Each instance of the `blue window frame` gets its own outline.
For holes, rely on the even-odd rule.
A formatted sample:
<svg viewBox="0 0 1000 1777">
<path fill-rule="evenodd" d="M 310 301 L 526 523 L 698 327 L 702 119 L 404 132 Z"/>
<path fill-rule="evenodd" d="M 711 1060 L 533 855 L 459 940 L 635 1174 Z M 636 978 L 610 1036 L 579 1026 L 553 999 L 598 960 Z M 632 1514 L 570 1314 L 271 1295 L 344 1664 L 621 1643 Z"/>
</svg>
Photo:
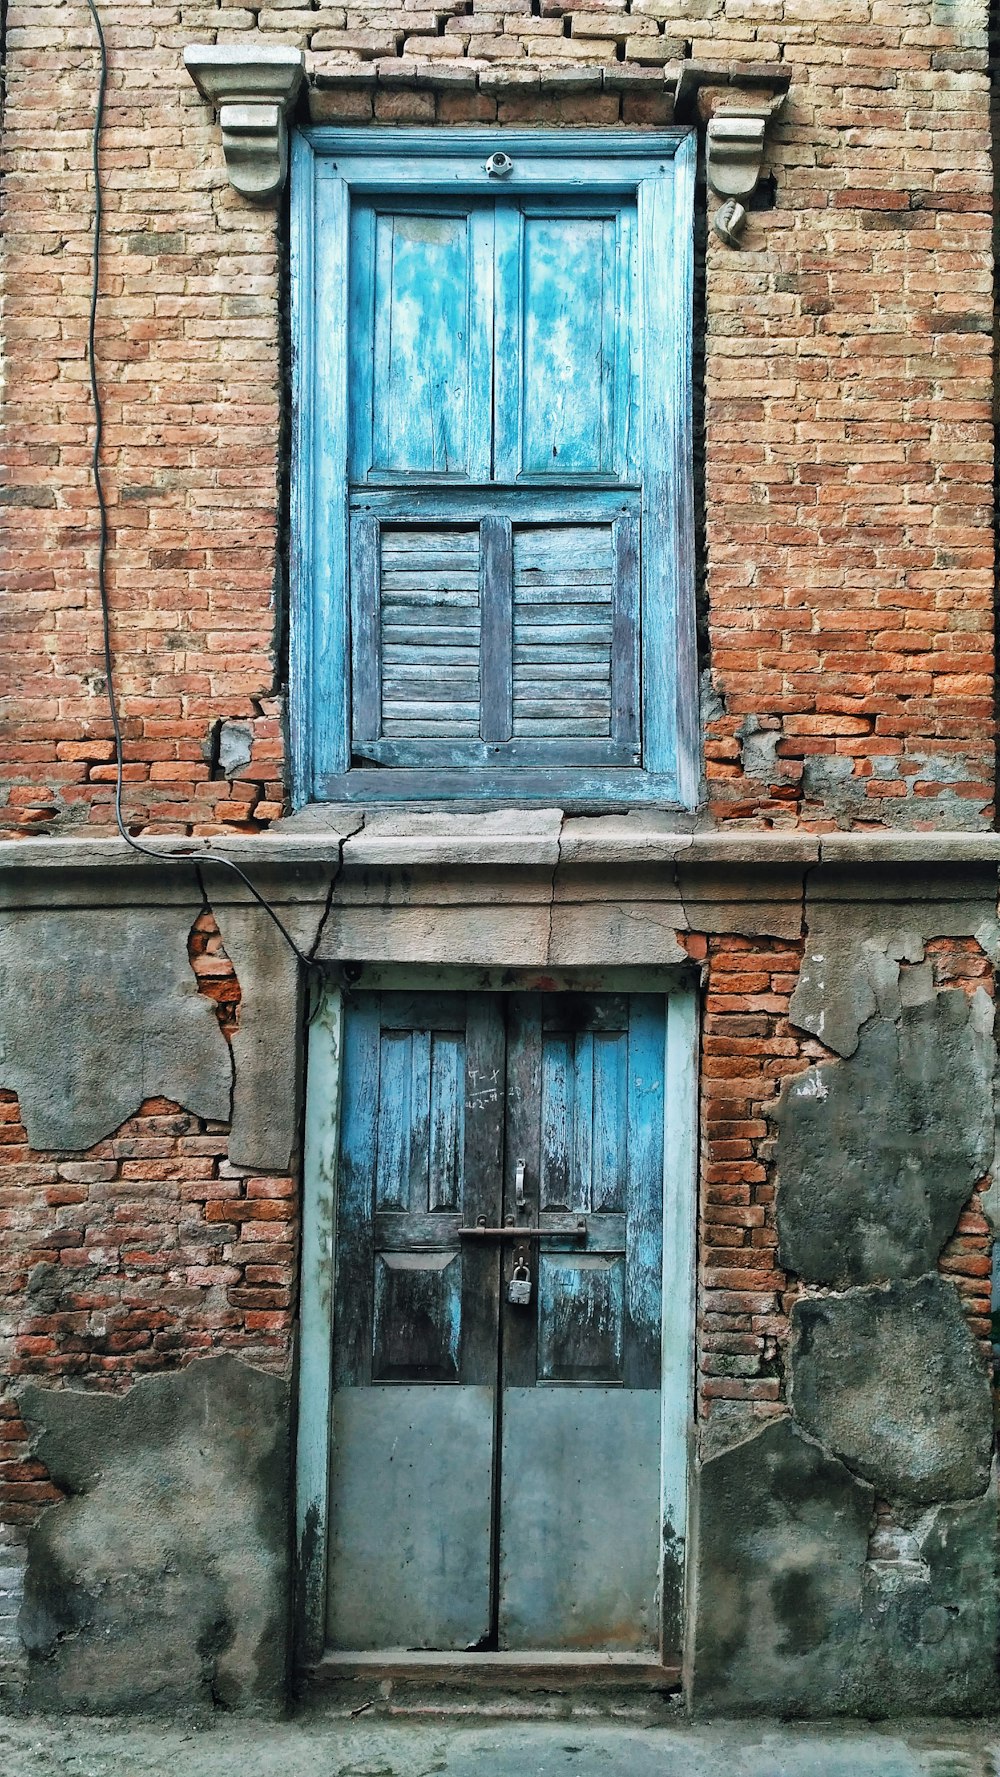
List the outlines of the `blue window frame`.
<svg viewBox="0 0 1000 1777">
<path fill-rule="evenodd" d="M 695 145 L 692 133 L 312 130 L 293 143 L 292 250 L 294 436 L 291 643 L 292 737 L 296 800 L 453 800 L 695 803 L 698 770 L 691 454 L 692 219 Z"/>
</svg>

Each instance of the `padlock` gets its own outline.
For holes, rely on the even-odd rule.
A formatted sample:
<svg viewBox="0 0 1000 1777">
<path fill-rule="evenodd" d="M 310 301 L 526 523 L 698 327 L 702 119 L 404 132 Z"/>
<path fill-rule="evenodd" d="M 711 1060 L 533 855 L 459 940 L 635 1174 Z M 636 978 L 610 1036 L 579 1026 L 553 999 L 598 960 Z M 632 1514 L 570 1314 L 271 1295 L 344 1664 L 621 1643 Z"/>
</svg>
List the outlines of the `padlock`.
<svg viewBox="0 0 1000 1777">
<path fill-rule="evenodd" d="M 508 1285 L 508 1302 L 513 1305 L 525 1307 L 531 1303 L 532 1283 L 530 1272 L 527 1263 L 522 1260 L 515 1263 L 512 1275 Z"/>
</svg>

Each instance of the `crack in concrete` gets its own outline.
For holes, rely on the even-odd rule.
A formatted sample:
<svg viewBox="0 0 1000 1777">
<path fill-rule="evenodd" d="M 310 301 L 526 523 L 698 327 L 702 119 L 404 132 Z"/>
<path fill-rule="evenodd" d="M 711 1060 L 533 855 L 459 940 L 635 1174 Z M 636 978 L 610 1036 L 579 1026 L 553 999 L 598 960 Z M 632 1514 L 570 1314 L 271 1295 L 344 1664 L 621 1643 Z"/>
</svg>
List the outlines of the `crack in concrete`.
<svg viewBox="0 0 1000 1777">
<path fill-rule="evenodd" d="M 310 962 L 315 962 L 325 929 L 331 914 L 335 887 L 344 871 L 344 851 L 347 842 L 365 829 L 366 817 L 364 812 L 359 812 L 357 824 L 348 831 L 338 835 L 338 849 L 337 862 L 332 873 L 327 893 L 325 906 L 318 925 L 314 941 L 307 954 Z"/>
<path fill-rule="evenodd" d="M 551 872 L 548 917 L 548 929 L 546 945 L 546 967 L 552 967 L 555 890 L 562 859 L 562 839 L 566 818 L 565 812 L 560 810 L 560 822 L 556 837 L 556 856 Z"/>
</svg>

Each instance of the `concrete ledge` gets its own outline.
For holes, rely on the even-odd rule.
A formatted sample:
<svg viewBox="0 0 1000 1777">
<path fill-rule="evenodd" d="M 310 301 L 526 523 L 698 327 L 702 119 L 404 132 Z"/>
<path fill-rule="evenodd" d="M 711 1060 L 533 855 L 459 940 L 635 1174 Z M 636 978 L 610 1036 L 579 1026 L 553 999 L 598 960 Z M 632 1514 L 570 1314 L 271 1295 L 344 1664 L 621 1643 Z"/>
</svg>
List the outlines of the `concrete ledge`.
<svg viewBox="0 0 1000 1777">
<path fill-rule="evenodd" d="M 145 842 L 160 855 L 155 859 L 136 852 L 117 837 L 42 838 L 0 842 L 0 879 L 27 873 L 117 871 L 146 876 L 189 863 L 191 871 L 215 858 L 228 859 L 245 869 L 261 867 L 279 871 L 345 865 L 543 865 L 600 862 L 611 867 L 683 859 L 690 865 L 731 866 L 787 864 L 868 867 L 884 865 L 932 866 L 1000 865 L 1000 832 L 873 832 L 818 835 L 803 831 L 780 832 L 745 829 L 695 833 L 671 830 L 652 816 L 563 817 L 559 810 L 526 813 L 518 810 L 482 815 L 431 814 L 362 818 L 345 810 L 342 818 L 320 828 L 281 823 L 260 836 L 235 836 L 226 839 L 164 838 Z"/>
</svg>

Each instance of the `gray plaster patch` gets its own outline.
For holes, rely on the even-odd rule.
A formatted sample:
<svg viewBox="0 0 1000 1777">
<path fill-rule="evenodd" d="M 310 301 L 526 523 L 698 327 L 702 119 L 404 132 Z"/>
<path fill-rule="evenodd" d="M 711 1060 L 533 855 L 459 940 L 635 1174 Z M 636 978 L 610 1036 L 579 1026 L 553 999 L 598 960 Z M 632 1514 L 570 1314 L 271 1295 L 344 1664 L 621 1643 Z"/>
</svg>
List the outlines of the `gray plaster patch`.
<svg viewBox="0 0 1000 1777">
<path fill-rule="evenodd" d="M 991 1165 L 993 1150 L 992 1080 L 995 1058 L 992 1002 L 980 989 L 971 998 L 956 988 L 925 999 L 926 979 L 916 970 L 923 987 L 909 1004 L 898 1003 L 897 1022 L 878 1017 L 867 1025 L 850 1060 L 820 1063 L 786 1083 L 777 1106 L 777 1221 L 781 1262 L 808 1282 L 838 1288 L 925 1273 L 935 1263 L 975 1185 Z"/>
<path fill-rule="evenodd" d="M 922 1713 L 931 1701 L 935 1710 L 982 1714 L 997 1708 L 998 1688 L 995 1651 L 1000 1627 L 1000 1605 L 997 1588 L 997 1498 L 995 1481 L 980 1500 L 914 1510 L 902 1552 L 903 1560 L 869 1560 L 865 1570 L 862 1621 L 858 1645 L 858 1701 L 875 1714 L 890 1706 L 895 1714 Z"/>
<path fill-rule="evenodd" d="M 227 1357 L 215 1357 L 171 1374 L 145 1378 L 122 1398 L 28 1385 L 18 1395 L 36 1453 L 68 1498 L 48 1511 L 30 1534 L 20 1631 L 29 1656 L 28 1707 L 109 1713 L 200 1707 L 277 1706 L 283 1694 L 287 1643 L 289 1448 L 289 1391 L 285 1382 Z"/>
<path fill-rule="evenodd" d="M 220 722 L 218 746 L 218 765 L 227 779 L 235 776 L 251 762 L 253 739 L 253 732 L 250 724 L 232 720 Z"/>
<path fill-rule="evenodd" d="M 805 1297 L 792 1309 L 791 1402 L 797 1421 L 887 1499 L 905 1498 L 928 1503 L 979 1497 L 988 1486 L 992 1447 L 992 1406 L 990 1382 L 953 1285 L 936 1274 L 882 1288 L 857 1289 L 843 1296 Z"/>
<path fill-rule="evenodd" d="M 202 1117 L 226 1121 L 230 1114 L 231 1060 L 211 1003 L 199 993 L 186 950 L 193 912 L 182 907 L 134 908 L 115 914 L 99 910 L 9 913 L 0 922 L 0 1081 L 18 1094 L 29 1141 L 34 1148 L 85 1149 L 120 1126 L 149 1097 L 164 1096 Z"/>
<path fill-rule="evenodd" d="M 302 967 L 272 920 L 261 907 L 212 902 L 226 952 L 234 965 L 241 992 L 238 1026 L 231 1041 L 235 1071 L 229 1158 L 236 1165 L 284 1172 L 291 1166 L 298 1136 L 302 1069 Z M 323 909 L 282 906 L 279 917 L 305 955 L 316 942 Z"/>
<path fill-rule="evenodd" d="M 922 963 L 926 941 L 933 937 L 976 935 L 980 943 L 993 937 L 1000 942 L 994 889 L 992 900 L 966 899 L 903 902 L 820 900 L 809 892 L 806 907 L 807 940 L 799 979 L 790 1001 L 789 1018 L 796 1027 L 810 1032 L 840 1056 L 849 1057 L 856 1050 L 861 1026 L 877 1012 L 890 1017 L 897 1015 L 899 963 Z"/>
<path fill-rule="evenodd" d="M 695 1707 L 738 1712 L 804 1714 L 835 1713 L 851 1704 L 850 1658 L 861 1615 L 863 1569 L 874 1499 L 873 1491 L 840 1463 L 799 1435 L 789 1419 L 780 1418 L 758 1434 L 702 1465 L 698 1495 L 697 1595 L 692 1697 Z"/>
</svg>

